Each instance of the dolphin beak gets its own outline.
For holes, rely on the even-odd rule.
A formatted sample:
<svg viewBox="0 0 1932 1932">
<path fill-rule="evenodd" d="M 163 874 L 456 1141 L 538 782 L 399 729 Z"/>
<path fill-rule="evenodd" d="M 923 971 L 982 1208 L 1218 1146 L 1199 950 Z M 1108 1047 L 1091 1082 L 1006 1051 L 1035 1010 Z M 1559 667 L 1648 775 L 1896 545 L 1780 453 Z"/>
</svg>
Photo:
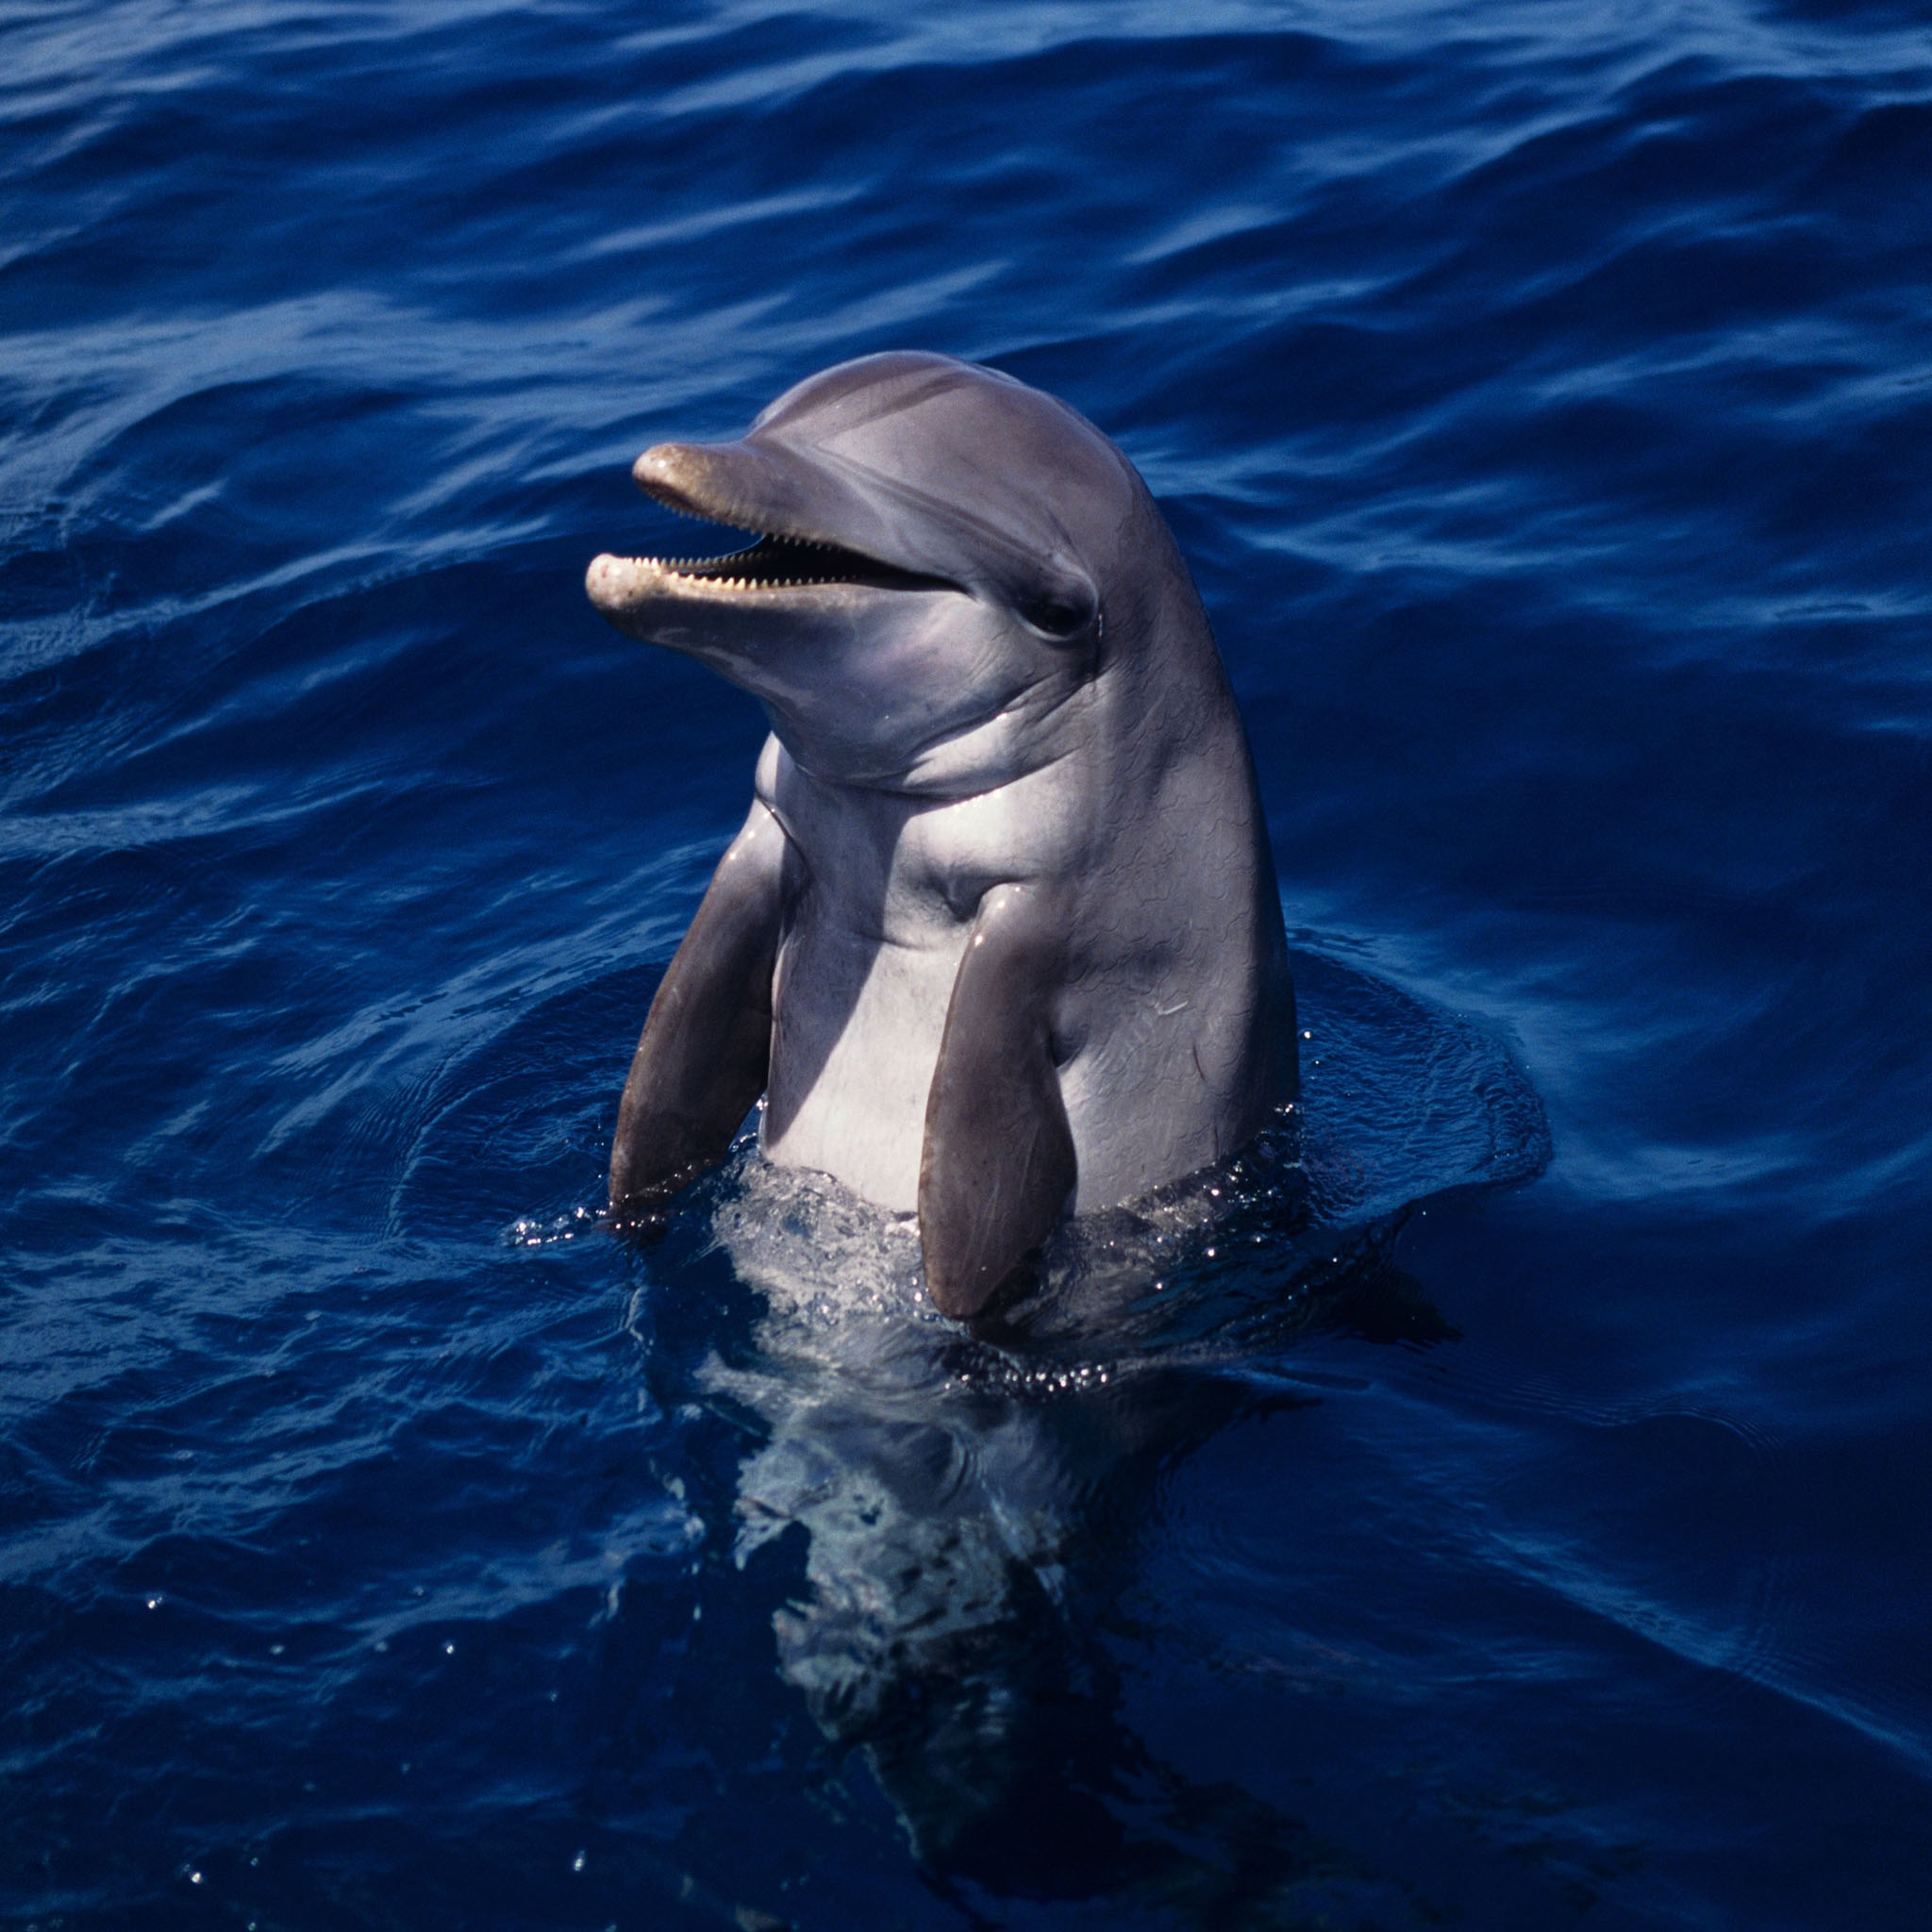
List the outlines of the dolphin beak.
<svg viewBox="0 0 1932 1932">
<path fill-rule="evenodd" d="M 815 525 L 841 507 L 805 500 L 826 492 L 808 487 L 818 479 L 803 474 L 797 461 L 742 441 L 724 444 L 661 443 L 645 450 L 633 464 L 632 478 L 641 491 L 679 513 L 743 529 L 809 538 L 821 534 Z"/>
<path fill-rule="evenodd" d="M 651 559 L 627 558 L 602 553 L 591 560 L 586 574 L 586 591 L 591 604 L 608 620 L 624 628 L 624 617 L 649 594 L 655 581 L 661 574 Z"/>
<path fill-rule="evenodd" d="M 878 522 L 877 513 L 843 480 L 785 449 L 744 441 L 724 444 L 664 443 L 646 450 L 633 468 L 634 480 L 653 499 L 686 515 L 734 527 L 756 540 L 724 556 L 689 558 L 599 555 L 588 567 L 585 589 L 591 604 L 617 627 L 640 639 L 703 655 L 724 648 L 733 628 L 760 627 L 762 618 L 811 619 L 843 612 L 882 592 L 963 591 L 958 582 L 890 562 L 855 544 Z"/>
</svg>

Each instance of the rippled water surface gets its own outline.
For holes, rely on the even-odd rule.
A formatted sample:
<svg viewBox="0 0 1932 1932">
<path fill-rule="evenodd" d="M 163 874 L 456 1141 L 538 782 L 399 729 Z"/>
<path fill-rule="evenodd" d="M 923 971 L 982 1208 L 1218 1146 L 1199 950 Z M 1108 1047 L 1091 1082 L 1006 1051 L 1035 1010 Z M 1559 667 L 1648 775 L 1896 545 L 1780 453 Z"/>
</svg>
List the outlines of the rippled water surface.
<svg viewBox="0 0 1932 1932">
<path fill-rule="evenodd" d="M 1915 6 L 1448 4 L 539 5 L 22 0 L 0 16 L 0 1921 L 20 1927 L 1900 1927 L 1932 1884 L 1932 1316 L 1927 1316 L 1932 647 L 1932 32 Z M 1254 740 L 1305 1007 L 1306 1108 L 1207 1211 L 1178 1200 L 1064 1235 L 1029 1320 L 972 1338 L 924 1303 L 908 1230 L 743 1150 L 637 1249 L 596 1224 L 617 1087 L 648 997 L 744 804 L 762 721 L 707 673 L 605 629 L 580 592 L 587 558 L 666 541 L 625 471 L 650 441 L 737 433 L 777 391 L 829 361 L 892 345 L 982 358 L 1068 397 L 1141 464 L 1197 575 Z"/>
</svg>

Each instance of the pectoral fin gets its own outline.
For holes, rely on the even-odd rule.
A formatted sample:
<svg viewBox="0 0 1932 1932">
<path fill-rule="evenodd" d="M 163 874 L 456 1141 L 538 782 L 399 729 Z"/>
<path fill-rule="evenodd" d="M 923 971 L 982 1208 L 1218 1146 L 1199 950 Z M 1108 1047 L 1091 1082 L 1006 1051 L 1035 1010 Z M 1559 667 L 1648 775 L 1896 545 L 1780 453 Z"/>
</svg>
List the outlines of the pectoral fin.
<svg viewBox="0 0 1932 1932">
<path fill-rule="evenodd" d="M 997 887 L 983 902 L 956 980 L 926 1112 L 919 1193 L 920 1230 L 929 1292 L 941 1312 L 958 1319 L 981 1310 L 1058 1222 L 1076 1180 L 1075 1155 L 1051 1050 L 1050 1013 L 1062 973 L 1063 930 L 1038 887 Z"/>
<path fill-rule="evenodd" d="M 786 839 L 772 812 L 758 803 L 723 859 L 654 999 L 622 1096 L 610 1166 L 610 1207 L 620 1221 L 651 1209 L 720 1160 L 767 1082 L 771 1044 L 774 969 L 781 931 Z"/>
</svg>

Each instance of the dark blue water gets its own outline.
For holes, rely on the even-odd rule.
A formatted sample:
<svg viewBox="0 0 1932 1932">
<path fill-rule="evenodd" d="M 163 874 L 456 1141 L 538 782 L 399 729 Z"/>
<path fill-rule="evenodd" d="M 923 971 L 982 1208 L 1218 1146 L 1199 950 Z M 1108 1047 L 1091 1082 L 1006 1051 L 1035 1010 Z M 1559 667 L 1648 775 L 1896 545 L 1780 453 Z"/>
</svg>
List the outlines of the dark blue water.
<svg viewBox="0 0 1932 1932">
<path fill-rule="evenodd" d="M 1932 1872 L 1932 34 L 1922 8 L 1525 3 L 665 7 L 23 0 L 0 14 L 0 1909 L 12 1927 L 1887 1927 L 1919 1923 Z M 652 440 L 726 434 L 814 368 L 888 345 L 981 358 L 1068 397 L 1141 465 L 1198 575 L 1254 739 L 1309 1030 L 1304 1138 L 1242 1176 L 1225 1222 L 1103 1229 L 1056 1260 L 1064 1306 L 1032 1334 L 972 1341 L 924 1310 L 903 1230 L 742 1154 L 637 1251 L 595 1224 L 617 1089 L 650 991 L 745 803 L 761 720 L 707 674 L 604 629 L 580 594 L 587 558 L 660 541 L 625 470 Z"/>
</svg>

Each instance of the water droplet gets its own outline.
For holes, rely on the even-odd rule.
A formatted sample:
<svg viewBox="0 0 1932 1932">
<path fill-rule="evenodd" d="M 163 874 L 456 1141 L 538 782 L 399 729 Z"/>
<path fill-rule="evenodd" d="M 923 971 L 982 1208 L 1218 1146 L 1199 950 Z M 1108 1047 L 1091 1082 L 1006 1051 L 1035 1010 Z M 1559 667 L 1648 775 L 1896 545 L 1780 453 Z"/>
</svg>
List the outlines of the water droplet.
<svg viewBox="0 0 1932 1932">
<path fill-rule="evenodd" d="M 164 1600 L 161 1595 L 158 1594 L 146 1598 L 146 1607 L 150 1611 L 158 1608 Z"/>
<path fill-rule="evenodd" d="M 453 1641 L 445 1641 L 442 1647 L 444 1655 L 452 1657 L 455 1653 L 456 1647 Z"/>
<path fill-rule="evenodd" d="M 572 1869 L 574 1873 L 581 1874 L 585 1868 L 587 1860 L 587 1855 L 585 1851 L 579 1849 L 572 1859 Z"/>
</svg>

